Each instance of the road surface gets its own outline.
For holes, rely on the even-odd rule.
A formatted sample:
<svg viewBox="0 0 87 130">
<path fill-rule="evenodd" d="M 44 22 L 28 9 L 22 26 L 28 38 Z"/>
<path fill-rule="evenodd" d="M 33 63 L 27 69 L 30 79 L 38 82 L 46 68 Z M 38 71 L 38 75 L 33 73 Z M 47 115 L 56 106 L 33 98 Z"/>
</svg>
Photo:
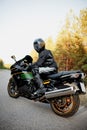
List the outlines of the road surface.
<svg viewBox="0 0 87 130">
<path fill-rule="evenodd" d="M 85 105 L 80 107 L 77 113 L 73 116 L 68 118 L 64 118 L 57 115 L 53 112 L 49 104 L 47 104 L 31 101 L 25 98 L 21 97 L 17 98 L 19 99 L 14 99 L 10 97 L 9 96 L 7 92 L 7 87 L 8 81 L 10 77 L 10 71 L 8 70 L 0 70 L 0 130 L 87 130 L 87 109 Z"/>
</svg>

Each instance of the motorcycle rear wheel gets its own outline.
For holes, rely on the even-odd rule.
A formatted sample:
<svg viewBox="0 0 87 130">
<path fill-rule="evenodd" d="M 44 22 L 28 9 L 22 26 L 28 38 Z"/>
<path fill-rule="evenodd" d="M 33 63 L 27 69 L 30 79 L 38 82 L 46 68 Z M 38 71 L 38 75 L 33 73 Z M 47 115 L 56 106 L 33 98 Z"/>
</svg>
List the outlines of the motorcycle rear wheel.
<svg viewBox="0 0 87 130">
<path fill-rule="evenodd" d="M 72 116 L 78 111 L 80 104 L 80 99 L 78 94 L 74 95 L 66 96 L 59 98 L 58 98 L 51 100 L 50 104 L 53 111 L 58 115 L 64 117 L 68 117 Z"/>
<path fill-rule="evenodd" d="M 17 86 L 13 78 L 10 78 L 8 83 L 7 90 L 10 97 L 14 98 L 18 98 L 19 96 L 19 91 L 17 90 Z"/>
</svg>

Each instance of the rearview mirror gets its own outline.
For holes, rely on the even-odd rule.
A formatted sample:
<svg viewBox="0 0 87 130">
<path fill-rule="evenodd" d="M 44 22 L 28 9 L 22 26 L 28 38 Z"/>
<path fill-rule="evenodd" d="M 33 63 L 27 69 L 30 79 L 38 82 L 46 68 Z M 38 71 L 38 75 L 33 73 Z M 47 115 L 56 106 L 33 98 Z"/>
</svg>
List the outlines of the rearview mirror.
<svg viewBox="0 0 87 130">
<path fill-rule="evenodd" d="M 13 55 L 10 57 L 16 61 L 16 59 L 15 55 Z"/>
</svg>

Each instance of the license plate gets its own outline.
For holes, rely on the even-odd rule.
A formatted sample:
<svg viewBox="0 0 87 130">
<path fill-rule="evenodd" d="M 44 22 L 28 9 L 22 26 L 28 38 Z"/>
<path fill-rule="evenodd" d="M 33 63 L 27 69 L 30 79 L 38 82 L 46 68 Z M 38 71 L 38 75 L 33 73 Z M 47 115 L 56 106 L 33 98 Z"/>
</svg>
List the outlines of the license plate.
<svg viewBox="0 0 87 130">
<path fill-rule="evenodd" d="M 83 93 L 86 93 L 86 91 L 84 83 L 82 83 L 80 82 L 81 89 Z"/>
</svg>

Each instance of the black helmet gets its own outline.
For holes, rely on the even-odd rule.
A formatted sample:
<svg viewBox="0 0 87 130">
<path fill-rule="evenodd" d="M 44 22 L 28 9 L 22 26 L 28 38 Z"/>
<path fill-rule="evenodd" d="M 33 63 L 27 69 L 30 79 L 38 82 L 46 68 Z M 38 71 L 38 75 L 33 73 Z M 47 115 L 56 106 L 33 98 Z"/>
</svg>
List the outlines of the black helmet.
<svg viewBox="0 0 87 130">
<path fill-rule="evenodd" d="M 45 43 L 43 39 L 39 38 L 40 39 L 36 39 L 33 44 L 34 45 L 34 49 L 38 52 L 39 52 L 45 48 Z"/>
</svg>

